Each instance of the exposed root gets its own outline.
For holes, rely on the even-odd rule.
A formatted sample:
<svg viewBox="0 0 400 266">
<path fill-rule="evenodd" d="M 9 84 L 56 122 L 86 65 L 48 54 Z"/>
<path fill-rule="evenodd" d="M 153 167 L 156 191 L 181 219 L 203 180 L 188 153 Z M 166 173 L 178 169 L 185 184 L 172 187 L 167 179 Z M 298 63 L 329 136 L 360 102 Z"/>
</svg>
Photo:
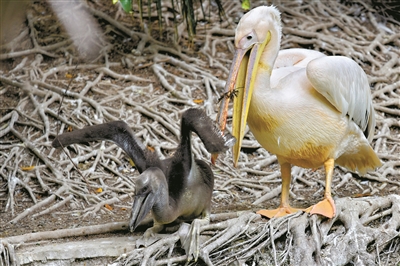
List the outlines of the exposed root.
<svg viewBox="0 0 400 266">
<path fill-rule="evenodd" d="M 143 33 L 139 22 L 121 14 L 109 2 L 91 1 L 80 4 L 98 21 L 103 35 L 99 61 L 85 64 L 45 2 L 37 0 L 29 10 L 26 27 L 13 42 L 0 47 L 0 89 L 0 207 L 3 211 L 0 216 L 0 265 L 14 265 L 19 242 L 35 241 L 44 236 L 24 237 L 24 230 L 34 230 L 27 225 L 41 221 L 54 222 L 57 215 L 67 219 L 70 227 L 82 223 L 100 223 L 93 219 L 127 221 L 134 191 L 134 178 L 138 174 L 121 149 L 112 143 L 100 142 L 66 147 L 63 152 L 53 149 L 50 144 L 55 135 L 65 131 L 113 120 L 124 120 L 131 126 L 139 139 L 162 158 L 169 156 L 178 143 L 180 114 L 187 108 L 197 106 L 205 109 L 214 120 L 232 58 L 234 29 L 243 12 L 238 1 L 225 1 L 224 6 L 228 21 L 220 22 L 218 17 L 211 17 L 197 28 L 197 35 L 191 48 L 189 36 L 178 26 L 179 39 L 169 39 L 173 34 L 160 35 L 148 28 Z M 282 218 L 265 221 L 250 211 L 238 217 L 236 211 L 275 207 L 279 204 L 280 180 L 276 157 L 261 149 L 250 132 L 246 134 L 238 168 L 233 168 L 230 151 L 221 155 L 213 169 L 216 177 L 212 212 L 234 211 L 215 220 L 218 215 L 211 215 L 211 225 L 201 227 L 202 250 L 199 260 L 210 265 L 228 265 L 234 263 L 242 265 L 314 265 L 379 264 L 396 265 L 399 260 L 399 197 L 394 195 L 399 192 L 400 160 L 400 91 L 398 82 L 400 75 L 400 24 L 392 18 L 385 17 L 384 5 L 377 9 L 375 4 L 363 1 L 343 2 L 318 1 L 306 2 L 276 0 L 272 3 L 282 12 L 283 26 L 282 48 L 300 47 L 318 50 L 329 55 L 344 55 L 356 60 L 368 75 L 377 116 L 377 126 L 373 147 L 383 162 L 383 166 L 361 178 L 339 167 L 335 169 L 332 188 L 338 215 L 331 220 L 299 213 Z M 184 263 L 187 259 L 175 233 L 168 234 L 152 245 L 121 256 L 115 263 L 121 265 L 150 263 L 156 265 Z M 299 208 L 311 205 L 323 196 L 324 183 L 322 171 L 294 168 L 290 198 Z M 194 157 L 207 160 L 209 155 L 198 138 L 193 138 Z M 171 16 L 170 9 L 164 9 L 163 16 L 168 20 Z M 59 234 L 59 227 L 54 234 L 59 237 L 67 237 L 73 234 Z M 10 239 L 9 234 L 21 234 L 20 238 Z M 250 1 L 255 6 L 266 1 Z M 75 234 L 84 234 L 86 229 Z"/>
</svg>

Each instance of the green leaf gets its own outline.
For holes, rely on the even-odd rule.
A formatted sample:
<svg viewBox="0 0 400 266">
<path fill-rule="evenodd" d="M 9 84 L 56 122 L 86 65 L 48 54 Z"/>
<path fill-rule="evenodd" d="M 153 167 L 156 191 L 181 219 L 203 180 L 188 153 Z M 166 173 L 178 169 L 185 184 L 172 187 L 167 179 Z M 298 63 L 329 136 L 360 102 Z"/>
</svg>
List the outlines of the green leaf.
<svg viewBox="0 0 400 266">
<path fill-rule="evenodd" d="M 249 10 L 250 8 L 250 0 L 243 0 L 242 3 L 242 8 L 245 10 Z"/>
<path fill-rule="evenodd" d="M 122 7 L 126 13 L 128 13 L 132 11 L 132 0 L 119 0 L 121 4 Z"/>
</svg>

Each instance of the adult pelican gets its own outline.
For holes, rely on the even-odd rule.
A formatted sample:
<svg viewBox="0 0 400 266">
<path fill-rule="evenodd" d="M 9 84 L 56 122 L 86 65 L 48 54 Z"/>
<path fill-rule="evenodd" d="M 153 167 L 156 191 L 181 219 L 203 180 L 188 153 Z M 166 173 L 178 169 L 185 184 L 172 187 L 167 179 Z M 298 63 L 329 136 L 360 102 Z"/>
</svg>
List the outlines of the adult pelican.
<svg viewBox="0 0 400 266">
<path fill-rule="evenodd" d="M 325 199 L 305 210 L 312 214 L 316 213 L 331 218 L 335 215 L 336 209 L 331 194 L 331 183 L 334 165 L 340 165 L 361 175 L 381 165 L 379 158 L 369 144 L 373 137 L 375 125 L 375 115 L 367 76 L 358 64 L 351 59 L 341 56 L 326 56 L 320 52 L 303 49 L 294 49 L 280 50 L 281 28 L 280 12 L 274 7 L 261 6 L 250 11 L 242 17 L 236 29 L 235 42 L 236 51 L 226 86 L 225 97 L 222 102 L 218 118 L 221 128 L 225 128 L 229 98 L 234 98 L 232 134 L 238 139 L 233 149 L 234 164 L 237 164 L 246 123 L 257 140 L 265 149 L 276 155 L 280 166 L 282 182 L 281 202 L 279 208 L 272 210 L 262 210 L 257 212 L 268 217 L 279 217 L 298 211 L 289 205 L 289 192 L 292 165 L 307 168 L 317 168 L 324 165 L 326 174 Z"/>
</svg>

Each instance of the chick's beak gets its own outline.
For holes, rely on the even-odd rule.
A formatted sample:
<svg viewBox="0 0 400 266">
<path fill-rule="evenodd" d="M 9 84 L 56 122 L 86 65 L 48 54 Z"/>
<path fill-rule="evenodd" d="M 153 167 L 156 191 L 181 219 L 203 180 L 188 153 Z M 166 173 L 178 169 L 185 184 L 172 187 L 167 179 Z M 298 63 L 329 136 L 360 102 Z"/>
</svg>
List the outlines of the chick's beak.
<svg viewBox="0 0 400 266">
<path fill-rule="evenodd" d="M 147 215 L 151 210 L 153 206 L 155 201 L 155 197 L 153 193 L 149 193 L 147 194 L 142 195 L 138 196 L 135 196 L 134 201 L 132 208 L 130 220 L 129 225 L 130 231 L 133 232 L 140 223 Z"/>
</svg>

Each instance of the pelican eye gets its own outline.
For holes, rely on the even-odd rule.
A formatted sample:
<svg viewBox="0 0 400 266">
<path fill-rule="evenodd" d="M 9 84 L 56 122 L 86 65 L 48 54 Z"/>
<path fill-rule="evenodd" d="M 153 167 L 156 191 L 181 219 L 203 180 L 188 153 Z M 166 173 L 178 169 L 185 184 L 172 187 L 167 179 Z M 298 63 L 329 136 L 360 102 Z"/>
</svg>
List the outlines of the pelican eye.
<svg viewBox="0 0 400 266">
<path fill-rule="evenodd" d="M 150 193 L 150 189 L 149 186 L 145 186 L 145 187 L 138 188 L 135 192 L 135 196 L 139 196 L 143 195 L 148 194 L 149 191 Z"/>
</svg>

